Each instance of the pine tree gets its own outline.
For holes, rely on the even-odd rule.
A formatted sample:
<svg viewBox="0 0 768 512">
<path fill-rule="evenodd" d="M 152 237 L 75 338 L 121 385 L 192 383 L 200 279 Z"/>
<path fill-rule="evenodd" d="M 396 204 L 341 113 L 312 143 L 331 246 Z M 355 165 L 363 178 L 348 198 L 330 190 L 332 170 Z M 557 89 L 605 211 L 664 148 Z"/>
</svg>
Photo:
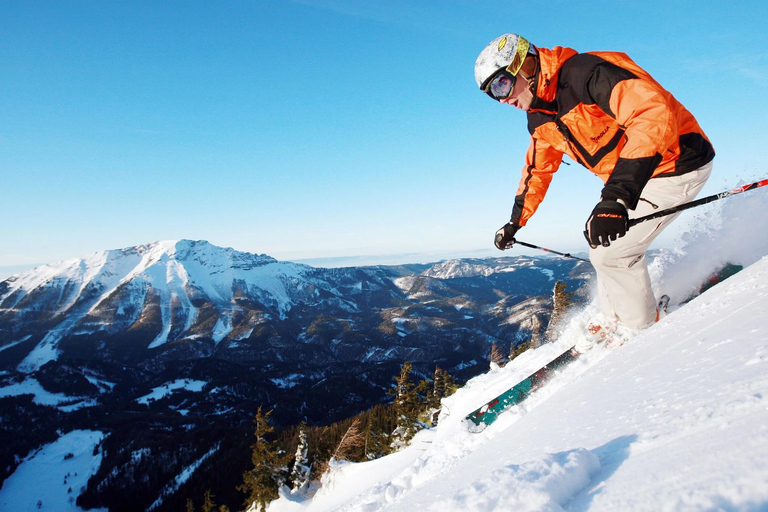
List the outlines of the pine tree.
<svg viewBox="0 0 768 512">
<path fill-rule="evenodd" d="M 377 457 L 373 454 L 373 449 L 375 445 L 374 432 L 372 427 L 373 423 L 373 415 L 369 412 L 366 418 L 366 424 L 364 432 L 364 453 L 367 460 L 371 460 Z"/>
<path fill-rule="evenodd" d="M 395 429 L 397 423 L 394 411 L 394 404 L 390 405 L 378 405 L 373 407 L 367 414 L 368 417 L 366 429 L 365 454 L 366 459 L 371 460 L 379 458 L 392 452 L 390 437 L 391 432 Z"/>
<path fill-rule="evenodd" d="M 412 381 L 410 376 L 412 369 L 411 363 L 406 361 L 403 365 L 399 376 L 395 377 L 396 387 L 390 392 L 395 395 L 394 407 L 397 420 L 397 426 L 392 435 L 393 439 L 391 444 L 392 448 L 396 451 L 405 447 L 418 430 L 418 418 L 420 411 L 420 403 L 417 391 L 416 386 Z"/>
<path fill-rule="evenodd" d="M 443 383 L 442 385 L 443 389 L 441 397 L 442 398 L 448 397 L 454 394 L 457 390 L 458 386 L 452 376 L 445 370 L 441 370 L 441 378 Z"/>
<path fill-rule="evenodd" d="M 566 282 L 557 281 L 553 291 L 553 301 L 554 305 L 553 310 L 547 330 L 544 337 L 544 342 L 549 343 L 555 341 L 562 333 L 563 321 L 568 310 L 574 303 L 573 298 L 574 292 L 566 292 Z"/>
<path fill-rule="evenodd" d="M 364 446 L 365 441 L 364 432 L 361 427 L 362 422 L 359 418 L 355 418 L 350 426 L 346 431 L 336 448 L 330 460 L 349 460 L 351 453 L 356 450 Z"/>
<path fill-rule="evenodd" d="M 253 469 L 246 471 L 243 475 L 243 484 L 237 488 L 248 495 L 245 504 L 247 508 L 253 506 L 258 511 L 265 509 L 267 504 L 279 497 L 278 489 L 283 482 L 283 473 L 287 470 L 286 465 L 288 461 L 284 453 L 280 451 L 274 443 L 266 441 L 265 436 L 273 432 L 274 428 L 269 425 L 269 417 L 272 411 L 263 414 L 260 406 L 254 420 L 256 427 L 254 434 L 257 440 L 252 447 L 252 457 Z"/>
<path fill-rule="evenodd" d="M 510 351 L 509 360 L 511 361 L 530 348 L 533 340 L 527 340 L 529 341 L 522 342 L 516 345 L 513 344 Z"/>
<path fill-rule="evenodd" d="M 213 500 L 214 496 L 212 494 L 210 490 L 206 490 L 204 497 L 204 501 L 202 507 L 202 512 L 215 512 L 216 505 Z"/>
<path fill-rule="evenodd" d="M 445 382 L 443 370 L 438 366 L 436 366 L 433 376 L 433 384 L 431 392 L 429 396 L 428 406 L 432 408 L 438 409 L 441 407 L 440 402 L 443 397 L 445 397 Z"/>
<path fill-rule="evenodd" d="M 503 355 L 497 343 L 493 342 L 491 347 L 491 350 L 489 355 L 489 359 L 491 363 L 495 363 L 499 366 L 503 366 L 506 364 L 507 360 Z"/>
<path fill-rule="evenodd" d="M 451 395 L 457 389 L 454 381 L 448 372 L 436 366 L 433 376 L 432 387 L 428 392 L 426 398 L 427 419 L 430 426 L 435 426 L 442 407 L 441 399 Z"/>
<path fill-rule="evenodd" d="M 310 480 L 311 468 L 308 459 L 308 446 L 306 430 L 306 423 L 302 422 L 299 427 L 299 440 L 296 452 L 294 458 L 294 463 L 291 475 L 292 487 L 292 493 L 299 492 L 304 489 Z"/>
</svg>

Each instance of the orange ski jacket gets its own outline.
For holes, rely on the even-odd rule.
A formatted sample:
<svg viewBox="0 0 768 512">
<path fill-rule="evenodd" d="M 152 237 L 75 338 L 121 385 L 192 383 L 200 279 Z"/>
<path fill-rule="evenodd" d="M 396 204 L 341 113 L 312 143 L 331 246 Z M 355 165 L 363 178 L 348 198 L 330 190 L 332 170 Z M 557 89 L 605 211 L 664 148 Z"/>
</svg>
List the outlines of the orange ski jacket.
<svg viewBox="0 0 768 512">
<path fill-rule="evenodd" d="M 511 218 L 513 224 L 523 227 L 542 201 L 564 154 L 583 165 L 603 180 L 602 199 L 622 199 L 629 209 L 635 209 L 647 180 L 683 174 L 699 168 L 714 159 L 714 149 L 694 118 L 676 99 L 624 53 L 608 52 L 578 53 L 570 48 L 556 47 L 552 49 L 539 48 L 540 70 L 536 78 L 534 99 L 528 112 L 528 127 L 531 139 Z"/>
</svg>

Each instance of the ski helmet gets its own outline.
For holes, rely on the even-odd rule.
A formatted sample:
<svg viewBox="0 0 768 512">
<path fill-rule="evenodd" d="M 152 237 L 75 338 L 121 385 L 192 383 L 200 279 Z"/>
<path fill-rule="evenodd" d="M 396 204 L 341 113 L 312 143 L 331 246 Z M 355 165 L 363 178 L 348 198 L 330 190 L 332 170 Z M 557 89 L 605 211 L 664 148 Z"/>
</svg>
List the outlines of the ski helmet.
<svg viewBox="0 0 768 512">
<path fill-rule="evenodd" d="M 502 68 L 507 68 L 510 74 L 516 76 L 523 64 L 527 54 L 536 55 L 538 51 L 524 38 L 510 32 L 497 38 L 493 41 L 481 52 L 476 61 L 474 70 L 476 83 L 483 90 L 491 78 Z"/>
</svg>

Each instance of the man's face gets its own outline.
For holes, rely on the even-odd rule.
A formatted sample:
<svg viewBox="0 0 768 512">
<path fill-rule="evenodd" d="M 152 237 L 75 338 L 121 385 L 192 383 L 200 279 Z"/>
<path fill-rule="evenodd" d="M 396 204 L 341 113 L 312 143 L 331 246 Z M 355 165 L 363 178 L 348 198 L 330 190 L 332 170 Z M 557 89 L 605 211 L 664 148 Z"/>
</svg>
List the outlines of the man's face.
<svg viewBox="0 0 768 512">
<path fill-rule="evenodd" d="M 502 103 L 508 104 L 524 111 L 529 111 L 533 98 L 533 94 L 527 81 L 520 76 L 518 76 L 511 94 L 506 98 L 499 100 Z"/>
</svg>

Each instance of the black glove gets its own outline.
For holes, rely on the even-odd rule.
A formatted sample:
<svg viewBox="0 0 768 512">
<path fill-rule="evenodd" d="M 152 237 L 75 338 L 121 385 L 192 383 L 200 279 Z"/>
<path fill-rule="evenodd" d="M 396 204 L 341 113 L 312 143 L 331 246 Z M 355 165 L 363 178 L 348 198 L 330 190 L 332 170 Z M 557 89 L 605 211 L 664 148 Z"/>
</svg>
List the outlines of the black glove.
<svg viewBox="0 0 768 512">
<path fill-rule="evenodd" d="M 601 245 L 605 247 L 610 246 L 610 242 L 625 235 L 628 228 L 628 213 L 626 207 L 621 203 L 615 200 L 603 200 L 596 205 L 585 226 L 584 234 L 588 242 L 593 249 Z"/>
<path fill-rule="evenodd" d="M 511 248 L 515 242 L 514 237 L 515 234 L 521 227 L 511 222 L 505 225 L 496 232 L 494 243 L 498 249 L 503 250 Z"/>
</svg>

